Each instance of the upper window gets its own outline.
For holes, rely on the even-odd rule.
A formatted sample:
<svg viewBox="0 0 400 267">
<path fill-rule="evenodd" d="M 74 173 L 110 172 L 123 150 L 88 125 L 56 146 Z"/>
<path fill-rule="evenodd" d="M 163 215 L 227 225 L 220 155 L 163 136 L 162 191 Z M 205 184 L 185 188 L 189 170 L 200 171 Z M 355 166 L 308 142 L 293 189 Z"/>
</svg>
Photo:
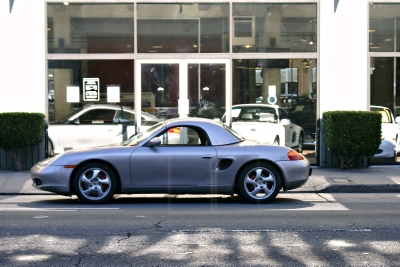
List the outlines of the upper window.
<svg viewBox="0 0 400 267">
<path fill-rule="evenodd" d="M 233 10 L 232 45 L 233 52 L 237 53 L 254 52 L 266 53 L 289 52 L 316 52 L 317 30 L 317 4 L 290 4 L 286 3 L 282 4 L 270 3 L 233 3 Z"/>
<path fill-rule="evenodd" d="M 71 3 L 67 6 L 62 3 L 48 3 L 47 8 L 47 29 L 48 53 L 134 53 L 133 8 L 133 4 L 77 4 Z"/>
<path fill-rule="evenodd" d="M 399 40 L 400 36 L 400 4 L 382 4 L 370 3 L 369 30 L 369 52 L 400 52 L 400 44 Z"/>
<path fill-rule="evenodd" d="M 138 16 L 137 27 L 138 34 L 137 39 L 139 53 L 223 53 L 229 52 L 229 4 L 200 3 L 164 4 L 138 4 L 137 6 L 138 10 L 137 12 Z"/>
</svg>

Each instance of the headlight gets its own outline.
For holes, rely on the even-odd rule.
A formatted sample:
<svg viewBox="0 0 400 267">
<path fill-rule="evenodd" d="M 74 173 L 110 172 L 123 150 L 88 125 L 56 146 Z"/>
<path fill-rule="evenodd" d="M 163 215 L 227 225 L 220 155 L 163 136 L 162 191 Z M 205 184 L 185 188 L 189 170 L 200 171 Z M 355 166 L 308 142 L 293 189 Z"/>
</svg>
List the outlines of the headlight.
<svg viewBox="0 0 400 267">
<path fill-rule="evenodd" d="M 40 167 L 44 167 L 50 165 L 50 163 L 54 161 L 54 160 L 60 156 L 60 154 L 52 157 L 51 157 L 39 162 L 38 164 Z"/>
</svg>

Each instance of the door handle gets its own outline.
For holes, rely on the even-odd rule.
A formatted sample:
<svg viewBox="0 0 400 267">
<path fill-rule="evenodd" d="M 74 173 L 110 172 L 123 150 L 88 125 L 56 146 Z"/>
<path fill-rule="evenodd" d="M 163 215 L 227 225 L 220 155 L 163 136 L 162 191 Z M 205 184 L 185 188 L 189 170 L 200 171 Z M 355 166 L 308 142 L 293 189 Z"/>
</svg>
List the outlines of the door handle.
<svg viewBox="0 0 400 267">
<path fill-rule="evenodd" d="M 210 154 L 211 155 L 203 155 L 202 157 L 203 159 L 207 159 L 214 158 L 214 155 Z"/>
</svg>

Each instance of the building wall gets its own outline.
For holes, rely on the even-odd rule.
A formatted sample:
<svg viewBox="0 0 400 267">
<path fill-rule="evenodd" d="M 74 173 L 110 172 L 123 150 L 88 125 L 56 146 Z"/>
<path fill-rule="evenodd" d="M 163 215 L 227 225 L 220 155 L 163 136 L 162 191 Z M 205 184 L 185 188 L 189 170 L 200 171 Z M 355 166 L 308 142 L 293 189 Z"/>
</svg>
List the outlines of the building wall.
<svg viewBox="0 0 400 267">
<path fill-rule="evenodd" d="M 319 0 L 318 5 L 318 75 L 318 120 L 322 117 L 323 111 L 336 110 L 368 110 L 370 103 L 370 92 L 369 51 L 368 46 L 369 0 Z M 14 0 L 12 9 L 10 12 L 10 1 L 4 0 L 0 2 L 0 32 L 2 36 L 0 46 L 1 63 L 0 112 L 20 111 L 48 113 L 46 47 L 46 0 Z M 400 1 L 389 0 L 386 2 L 399 3 Z M 273 2 L 287 2 L 278 0 Z M 175 54 L 178 59 L 179 54 Z M 320 151 L 324 151 L 323 146 Z M 85 2 L 93 2 L 89 0 Z"/>
<path fill-rule="evenodd" d="M 1 38 L 0 47 L 1 62 L 0 103 L 0 112 L 24 111 L 29 112 L 39 112 L 46 113 L 46 95 L 45 40 L 45 31 L 46 27 L 44 19 L 45 5 L 44 1 L 20 0 L 15 0 L 10 14 L 10 4 L 8 0 L 2 0 L 0 3 L 0 28 Z"/>
<path fill-rule="evenodd" d="M 368 9 L 369 1 L 365 0 L 340 0 L 335 11 L 334 9 L 334 1 L 320 1 L 320 27 L 319 34 L 320 38 L 319 55 L 319 98 L 320 117 L 324 111 L 335 110 L 367 110 L 369 106 L 369 88 L 368 81 L 369 77 L 368 64 Z"/>
</svg>

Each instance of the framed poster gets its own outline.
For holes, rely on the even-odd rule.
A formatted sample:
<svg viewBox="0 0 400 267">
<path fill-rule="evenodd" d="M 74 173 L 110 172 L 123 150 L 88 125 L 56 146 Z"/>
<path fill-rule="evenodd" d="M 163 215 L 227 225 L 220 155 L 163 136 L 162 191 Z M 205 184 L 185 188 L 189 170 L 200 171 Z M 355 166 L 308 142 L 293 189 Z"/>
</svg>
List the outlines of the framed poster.
<svg viewBox="0 0 400 267">
<path fill-rule="evenodd" d="M 100 99 L 100 89 L 99 78 L 84 78 L 83 81 L 83 100 L 86 101 L 99 101 Z"/>
</svg>

